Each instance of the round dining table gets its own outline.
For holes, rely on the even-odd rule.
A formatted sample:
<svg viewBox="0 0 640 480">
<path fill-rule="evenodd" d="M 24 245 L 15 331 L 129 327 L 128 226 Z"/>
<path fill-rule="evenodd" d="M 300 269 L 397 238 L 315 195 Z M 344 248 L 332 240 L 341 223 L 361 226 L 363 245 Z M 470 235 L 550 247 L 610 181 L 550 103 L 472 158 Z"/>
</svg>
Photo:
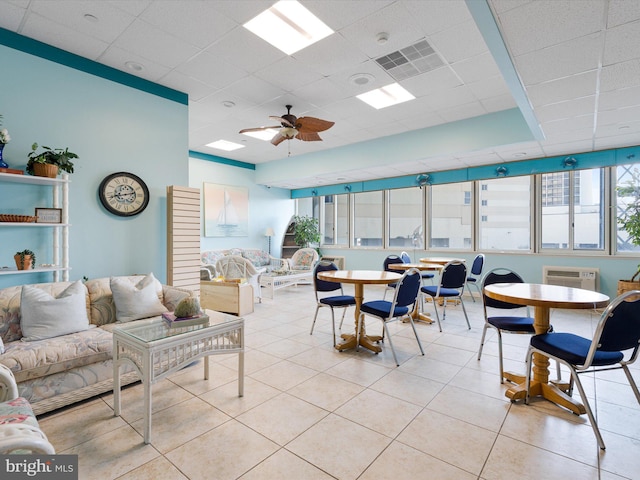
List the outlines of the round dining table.
<svg viewBox="0 0 640 480">
<path fill-rule="evenodd" d="M 425 263 L 422 262 L 418 263 L 402 263 L 392 264 L 389 268 L 400 270 L 407 270 L 414 268 L 420 271 L 435 271 L 440 272 L 442 269 L 444 264 L 436 263 Z M 434 321 L 428 314 L 421 312 L 419 306 L 421 302 L 416 302 L 414 310 L 411 315 L 414 321 L 422 321 L 429 324 L 435 323 Z"/>
<path fill-rule="evenodd" d="M 496 283 L 484 287 L 484 294 L 493 299 L 515 304 L 534 307 L 534 329 L 536 334 L 547 333 L 550 325 L 550 308 L 569 309 L 599 309 L 607 306 L 609 302 L 609 297 L 603 294 L 588 290 L 554 285 L 522 283 Z M 533 376 L 531 380 L 530 391 L 530 396 L 541 396 L 572 411 L 578 415 L 586 413 L 584 406 L 566 393 L 570 385 L 549 382 L 549 358 L 541 354 L 533 353 Z M 526 398 L 526 377 L 511 374 L 512 380 L 519 384 L 506 390 L 505 395 L 513 401 Z"/>
<path fill-rule="evenodd" d="M 401 278 L 401 274 L 387 271 L 359 270 L 339 270 L 335 271 L 330 271 L 318 272 L 318 278 L 325 281 L 354 284 L 354 297 L 356 302 L 354 315 L 355 321 L 355 330 L 357 333 L 361 306 L 364 298 L 364 285 L 369 284 L 387 284 L 395 282 Z M 380 336 L 367 336 L 364 321 L 360 329 L 360 337 L 359 342 L 356 334 L 342 334 L 341 336 L 345 341 L 334 347 L 340 351 L 351 348 L 355 348 L 358 344 L 376 353 L 381 352 L 381 347 L 375 343 L 383 338 Z"/>
<path fill-rule="evenodd" d="M 425 257 L 419 259 L 421 263 L 428 264 L 435 264 L 444 265 L 450 262 L 454 261 L 458 261 L 464 264 L 466 260 L 461 258 L 441 257 Z M 395 268 L 395 264 L 393 267 Z"/>
</svg>

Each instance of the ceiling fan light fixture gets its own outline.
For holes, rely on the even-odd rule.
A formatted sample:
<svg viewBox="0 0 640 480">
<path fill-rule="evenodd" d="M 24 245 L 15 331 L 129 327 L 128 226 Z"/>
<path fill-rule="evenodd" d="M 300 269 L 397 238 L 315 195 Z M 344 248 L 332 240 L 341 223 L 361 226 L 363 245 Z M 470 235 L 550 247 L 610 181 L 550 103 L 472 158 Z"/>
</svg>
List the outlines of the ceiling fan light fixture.
<svg viewBox="0 0 640 480">
<path fill-rule="evenodd" d="M 290 55 L 334 33 L 334 31 L 297 1 L 291 0 L 281 0 L 246 23 L 243 26 L 261 38 L 282 51 L 286 54 Z"/>
<path fill-rule="evenodd" d="M 390 106 L 415 99 L 413 95 L 396 82 L 383 87 L 358 95 L 357 98 L 377 109 L 381 109 Z"/>
<path fill-rule="evenodd" d="M 294 128 L 290 127 L 283 127 L 279 132 L 282 136 L 288 139 L 292 139 L 293 138 L 298 134 L 298 130 Z"/>
</svg>

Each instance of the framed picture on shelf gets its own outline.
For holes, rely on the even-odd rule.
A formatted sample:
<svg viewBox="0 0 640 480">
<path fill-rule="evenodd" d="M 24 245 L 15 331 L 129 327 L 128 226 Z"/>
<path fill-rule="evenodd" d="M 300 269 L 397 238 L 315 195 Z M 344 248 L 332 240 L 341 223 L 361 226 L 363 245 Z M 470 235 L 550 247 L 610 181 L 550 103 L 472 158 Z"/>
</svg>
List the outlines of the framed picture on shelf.
<svg viewBox="0 0 640 480">
<path fill-rule="evenodd" d="M 35 208 L 36 223 L 62 223 L 62 208 Z"/>
</svg>

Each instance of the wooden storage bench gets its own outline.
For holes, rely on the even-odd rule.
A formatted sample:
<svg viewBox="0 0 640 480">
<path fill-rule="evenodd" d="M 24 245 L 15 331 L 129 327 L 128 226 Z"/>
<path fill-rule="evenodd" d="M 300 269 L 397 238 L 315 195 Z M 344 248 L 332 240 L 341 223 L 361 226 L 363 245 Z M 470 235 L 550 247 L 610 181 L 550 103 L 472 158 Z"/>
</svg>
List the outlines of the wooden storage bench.
<svg viewBox="0 0 640 480">
<path fill-rule="evenodd" d="M 200 304 L 203 309 L 209 309 L 221 312 L 235 314 L 241 316 L 254 312 L 254 298 L 253 287 L 247 283 L 243 283 L 212 281 L 200 281 Z"/>
</svg>

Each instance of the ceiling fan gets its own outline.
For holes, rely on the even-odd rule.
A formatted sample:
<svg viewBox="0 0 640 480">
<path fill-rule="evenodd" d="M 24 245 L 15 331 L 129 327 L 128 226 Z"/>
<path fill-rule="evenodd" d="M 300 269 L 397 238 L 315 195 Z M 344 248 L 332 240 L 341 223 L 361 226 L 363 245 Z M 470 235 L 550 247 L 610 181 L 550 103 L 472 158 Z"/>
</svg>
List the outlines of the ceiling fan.
<svg viewBox="0 0 640 480">
<path fill-rule="evenodd" d="M 238 133 L 243 133 L 267 130 L 270 129 L 279 129 L 275 136 L 271 139 L 271 143 L 276 146 L 286 139 L 290 139 L 295 138 L 304 141 L 322 141 L 317 132 L 325 131 L 334 125 L 334 122 L 328 121 L 313 117 L 302 117 L 298 118 L 290 113 L 292 105 L 286 105 L 287 110 L 287 114 L 280 116 L 270 116 L 269 118 L 275 121 L 279 121 L 281 125 L 243 129 Z"/>
</svg>

